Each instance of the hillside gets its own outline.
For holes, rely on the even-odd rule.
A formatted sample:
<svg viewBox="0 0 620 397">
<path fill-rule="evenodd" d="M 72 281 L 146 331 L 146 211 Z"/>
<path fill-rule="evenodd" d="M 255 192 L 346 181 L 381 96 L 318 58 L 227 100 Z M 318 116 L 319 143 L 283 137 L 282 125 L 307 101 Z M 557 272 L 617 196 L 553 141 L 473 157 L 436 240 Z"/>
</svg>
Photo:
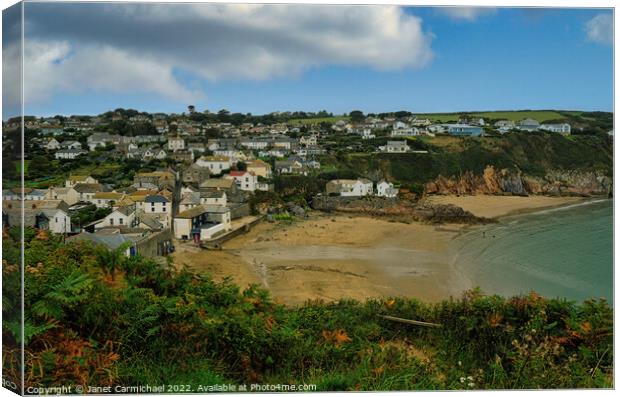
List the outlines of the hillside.
<svg viewBox="0 0 620 397">
<path fill-rule="evenodd" d="M 427 153 L 366 153 L 346 154 L 325 159 L 324 164 L 331 166 L 335 173 L 344 176 L 358 175 L 372 179 L 385 178 L 407 185 L 416 185 L 421 186 L 440 177 L 457 179 L 468 173 L 481 176 L 489 165 L 498 170 L 507 169 L 513 171 L 518 171 L 527 176 L 541 178 L 558 171 L 602 174 L 610 178 L 613 170 L 613 147 L 607 137 L 594 135 L 572 136 L 566 137 L 555 134 L 529 134 L 508 134 L 502 137 L 467 138 L 449 137 L 427 138 L 411 138 L 408 143 L 413 149 L 427 151 Z"/>
<path fill-rule="evenodd" d="M 613 387 L 612 310 L 605 301 L 587 301 L 579 304 L 555 299 L 548 300 L 533 293 L 508 299 L 470 291 L 459 299 L 430 304 L 403 298 L 327 303 L 316 301 L 295 308 L 274 303 L 267 292 L 255 286 L 243 291 L 228 281 L 218 283 L 207 277 L 138 257 L 125 258 L 119 250 L 112 252 L 83 243 L 63 244 L 59 238 L 27 228 L 25 236 L 26 386 L 168 384 L 185 385 L 183 390 L 170 389 L 164 392 L 208 391 L 198 387 L 219 384 L 315 384 L 318 391 L 353 390 L 412 390 L 580 388 Z M 19 363 L 19 305 L 6 298 L 3 303 L 4 376 L 16 379 Z M 19 296 L 19 230 L 9 230 L 3 238 L 3 297 Z M 439 329 L 390 321 L 379 316 L 384 315 L 439 324 Z"/>
<path fill-rule="evenodd" d="M 432 121 L 441 122 L 457 122 L 461 117 L 476 118 L 483 118 L 489 123 L 500 120 L 508 120 L 517 122 L 526 118 L 530 118 L 536 120 L 540 123 L 551 122 L 568 122 L 572 125 L 588 124 L 594 121 L 601 121 L 606 119 L 613 113 L 603 112 L 569 111 L 557 110 L 516 110 L 514 111 L 494 111 L 472 112 L 434 113 L 419 113 L 416 117 L 423 118 L 428 118 Z"/>
</svg>

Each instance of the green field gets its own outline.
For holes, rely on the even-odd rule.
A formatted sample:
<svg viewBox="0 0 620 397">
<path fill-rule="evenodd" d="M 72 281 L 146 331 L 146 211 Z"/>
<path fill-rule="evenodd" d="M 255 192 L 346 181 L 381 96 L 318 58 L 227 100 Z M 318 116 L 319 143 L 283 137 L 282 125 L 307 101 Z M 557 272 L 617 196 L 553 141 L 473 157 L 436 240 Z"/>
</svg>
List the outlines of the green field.
<svg viewBox="0 0 620 397">
<path fill-rule="evenodd" d="M 337 122 L 341 120 L 347 120 L 347 121 L 351 118 L 347 116 L 335 116 L 333 117 L 310 118 L 304 119 L 291 119 L 288 123 L 292 125 L 306 125 L 317 124 L 325 122 L 329 123 L 333 123 Z"/>
<path fill-rule="evenodd" d="M 428 118 L 434 121 L 445 122 L 458 120 L 460 114 L 466 114 L 473 117 L 480 117 L 499 120 L 503 119 L 515 121 L 519 121 L 526 118 L 531 118 L 536 120 L 541 123 L 546 121 L 565 118 L 560 112 L 543 110 L 544 111 L 504 111 L 490 112 L 468 113 L 437 113 L 417 114 L 418 117 L 423 118 Z M 582 112 L 567 112 L 576 115 L 580 114 Z"/>
</svg>

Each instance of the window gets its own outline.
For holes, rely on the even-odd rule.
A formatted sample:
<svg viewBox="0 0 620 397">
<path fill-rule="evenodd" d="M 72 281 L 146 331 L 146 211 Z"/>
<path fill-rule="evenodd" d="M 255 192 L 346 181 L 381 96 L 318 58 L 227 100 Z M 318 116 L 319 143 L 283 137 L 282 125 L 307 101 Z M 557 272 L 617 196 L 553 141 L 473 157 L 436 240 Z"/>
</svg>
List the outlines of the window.
<svg viewBox="0 0 620 397">
<path fill-rule="evenodd" d="M 150 209 L 152 209 L 152 212 L 155 212 L 155 208 L 154 207 Z"/>
<path fill-rule="evenodd" d="M 119 224 L 122 225 L 123 223 L 123 219 L 121 218 L 119 218 Z"/>
<path fill-rule="evenodd" d="M 112 218 L 110 218 L 110 225 L 114 225 L 114 219 Z"/>
</svg>

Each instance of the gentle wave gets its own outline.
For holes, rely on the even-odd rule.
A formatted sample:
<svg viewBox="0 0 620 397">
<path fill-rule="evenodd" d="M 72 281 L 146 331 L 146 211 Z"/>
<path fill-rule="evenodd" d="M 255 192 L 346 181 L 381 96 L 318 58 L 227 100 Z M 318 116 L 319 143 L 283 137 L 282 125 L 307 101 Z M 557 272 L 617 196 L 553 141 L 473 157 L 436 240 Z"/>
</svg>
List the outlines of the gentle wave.
<svg viewBox="0 0 620 397">
<path fill-rule="evenodd" d="M 559 211 L 563 211 L 579 207 L 587 206 L 604 202 L 613 202 L 613 200 L 605 198 L 606 199 L 598 199 L 588 200 L 583 202 L 572 204 L 556 207 L 545 209 L 538 211 L 530 212 L 523 214 L 514 216 L 538 215 L 542 215 Z"/>
<path fill-rule="evenodd" d="M 496 224 L 487 225 L 471 229 L 457 237 L 454 242 L 453 268 L 473 285 L 482 287 L 483 291 L 507 296 L 535 290 L 546 296 L 581 300 L 591 297 L 604 297 L 611 299 L 613 291 L 613 201 L 608 199 L 599 199 L 515 216 Z"/>
</svg>

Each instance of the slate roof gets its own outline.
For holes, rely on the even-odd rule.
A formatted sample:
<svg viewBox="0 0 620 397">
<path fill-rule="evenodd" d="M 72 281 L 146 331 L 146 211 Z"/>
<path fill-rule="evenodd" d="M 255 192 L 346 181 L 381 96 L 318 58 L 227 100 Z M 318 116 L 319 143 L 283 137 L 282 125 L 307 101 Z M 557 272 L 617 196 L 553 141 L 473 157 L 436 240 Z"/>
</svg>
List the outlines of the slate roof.
<svg viewBox="0 0 620 397">
<path fill-rule="evenodd" d="M 166 203 L 170 201 L 165 197 L 161 195 L 150 195 L 146 197 L 144 201 L 148 203 Z"/>
</svg>

